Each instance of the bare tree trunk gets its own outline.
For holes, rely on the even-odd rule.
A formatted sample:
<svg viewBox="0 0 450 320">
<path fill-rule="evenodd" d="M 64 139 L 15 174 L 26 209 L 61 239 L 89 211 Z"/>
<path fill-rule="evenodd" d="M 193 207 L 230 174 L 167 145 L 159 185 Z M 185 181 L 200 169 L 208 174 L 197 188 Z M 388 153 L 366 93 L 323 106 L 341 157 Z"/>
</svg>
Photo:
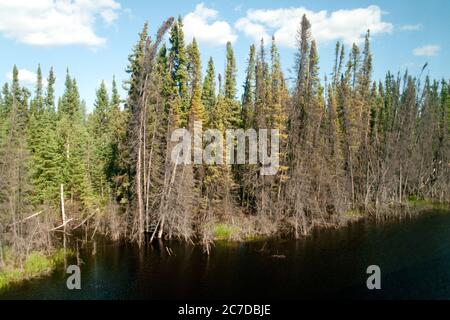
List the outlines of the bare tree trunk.
<svg viewBox="0 0 450 320">
<path fill-rule="evenodd" d="M 64 198 L 64 186 L 62 183 L 60 186 L 60 201 L 61 207 L 62 221 L 65 229 L 66 217 L 65 213 Z"/>
<path fill-rule="evenodd" d="M 403 202 L 402 201 L 402 167 L 400 164 L 399 184 L 399 189 L 398 187 L 399 197 L 399 203 Z"/>
<path fill-rule="evenodd" d="M 296 213 L 295 217 L 295 221 L 294 219 L 295 224 L 294 226 L 295 234 L 295 238 L 298 239 L 299 239 L 298 226 L 298 216 Z"/>
<path fill-rule="evenodd" d="M 166 201 L 165 206 L 165 210 L 167 210 L 167 201 L 169 201 L 169 197 L 171 193 L 173 184 L 174 183 L 177 169 L 179 156 L 177 158 L 177 162 L 175 163 L 171 178 L 171 180 L 169 184 L 169 189 L 168 189 Z M 158 239 L 161 239 L 163 234 L 165 218 L 166 214 L 167 213 L 163 212 L 160 225 L 159 224 Z"/>
<path fill-rule="evenodd" d="M 67 245 L 66 230 L 66 218 L 64 200 L 64 186 L 62 183 L 60 186 L 60 195 L 61 207 L 61 211 L 63 226 L 63 238 L 64 258 L 64 264 L 65 268 L 67 268 L 66 249 Z"/>
<path fill-rule="evenodd" d="M 138 207 L 138 212 L 139 224 L 138 231 L 139 245 L 141 245 L 143 240 L 143 235 L 144 217 L 143 213 L 142 192 L 141 176 L 142 164 L 142 148 L 141 143 L 142 145 L 142 131 L 140 131 L 139 138 L 139 144 L 137 164 L 136 171 L 136 188 Z"/>
<path fill-rule="evenodd" d="M 355 201 L 355 192 L 354 181 L 353 168 L 353 164 L 351 155 L 351 151 L 349 147 L 349 162 L 351 182 L 352 201 L 352 206 L 354 205 Z"/>
<path fill-rule="evenodd" d="M 366 192 L 364 205 L 366 210 L 367 210 L 369 202 L 370 196 L 370 191 L 369 174 L 369 162 L 367 162 L 366 177 Z"/>
<path fill-rule="evenodd" d="M 162 237 L 164 228 L 165 216 L 163 216 L 161 220 L 160 227 L 158 233 L 158 239 L 161 239 Z"/>
<path fill-rule="evenodd" d="M 148 168 L 147 172 L 148 172 L 147 176 L 146 187 L 146 193 L 145 202 L 146 200 L 145 207 L 145 218 L 146 232 L 150 231 L 149 230 L 149 200 L 150 196 L 151 176 L 151 170 L 153 154 L 155 136 L 156 134 L 156 125 L 154 125 L 152 136 L 150 151 L 149 157 L 148 160 Z"/>
</svg>

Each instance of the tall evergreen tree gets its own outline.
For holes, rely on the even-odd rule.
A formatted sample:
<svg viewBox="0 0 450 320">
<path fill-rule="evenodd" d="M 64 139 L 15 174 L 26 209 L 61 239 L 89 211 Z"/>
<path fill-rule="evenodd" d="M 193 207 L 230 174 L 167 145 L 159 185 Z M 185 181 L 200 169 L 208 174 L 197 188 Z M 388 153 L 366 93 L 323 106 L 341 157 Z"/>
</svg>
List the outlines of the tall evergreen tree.
<svg viewBox="0 0 450 320">
<path fill-rule="evenodd" d="M 106 169 L 106 178 L 110 185 L 112 191 L 111 198 L 122 199 L 124 198 L 124 190 L 120 185 L 119 181 L 126 175 L 125 166 L 125 162 L 123 158 L 123 153 L 125 146 L 126 124 L 126 120 L 127 116 L 126 111 L 122 111 L 120 107 L 121 101 L 120 95 L 119 95 L 115 78 L 113 76 L 110 104 L 108 116 L 108 121 L 109 149 L 109 154 L 107 158 Z"/>
<path fill-rule="evenodd" d="M 41 67 L 39 64 L 37 71 L 36 87 L 35 91 L 35 95 L 33 100 L 31 104 L 31 108 L 30 112 L 31 114 L 35 114 L 41 112 L 44 106 L 43 89 L 43 79 L 42 74 Z"/>
<path fill-rule="evenodd" d="M 242 117 L 243 119 L 244 127 L 247 128 L 251 127 L 254 121 L 255 113 L 254 107 L 255 91 L 255 71 L 256 65 L 255 46 L 251 45 L 250 47 L 248 60 L 247 61 L 247 65 L 246 76 L 244 86 L 244 90 L 242 98 L 242 105 L 243 113 Z"/>
<path fill-rule="evenodd" d="M 216 88 L 215 73 L 214 62 L 212 57 L 209 58 L 206 73 L 203 84 L 202 97 L 202 101 L 205 108 L 209 112 L 211 112 L 212 108 L 216 105 Z"/>
<path fill-rule="evenodd" d="M 128 99 L 124 107 L 131 109 L 133 112 L 137 99 L 138 101 L 140 89 L 139 84 L 141 74 L 143 71 L 144 58 L 146 46 L 148 35 L 148 22 L 145 22 L 142 30 L 139 35 L 139 39 L 133 48 L 132 52 L 128 58 L 129 63 L 127 67 L 126 71 L 130 76 L 126 83 L 128 91 Z"/>
<path fill-rule="evenodd" d="M 111 113 L 110 108 L 110 102 L 104 81 L 102 81 L 96 93 L 96 99 L 94 103 L 94 109 L 92 114 L 89 119 L 88 128 L 90 144 L 89 157 L 90 161 L 89 166 L 90 179 L 94 192 L 103 199 L 109 195 L 109 182 L 106 175 L 107 171 L 108 160 L 110 157 L 110 117 Z"/>
<path fill-rule="evenodd" d="M 91 205 L 92 189 L 88 175 L 87 166 L 87 155 L 85 146 L 88 139 L 87 132 L 83 116 L 82 103 L 79 96 L 78 87 L 75 79 L 71 77 L 67 70 L 65 85 L 65 90 L 58 108 L 58 118 L 57 132 L 60 154 L 63 160 L 60 167 L 62 171 L 62 180 L 66 191 L 72 202 L 76 199 L 87 205 Z"/>
<path fill-rule="evenodd" d="M 227 42 L 226 49 L 226 59 L 225 80 L 224 95 L 226 99 L 234 100 L 236 95 L 236 76 L 237 70 L 236 63 L 232 46 L 231 42 Z"/>
<path fill-rule="evenodd" d="M 227 42 L 226 51 L 227 49 L 226 56 L 225 76 L 224 89 L 224 98 L 227 105 L 227 113 L 225 117 L 224 123 L 226 128 L 237 128 L 241 126 L 241 108 L 238 102 L 235 100 L 236 96 L 236 75 L 237 71 L 235 58 L 234 57 L 234 53 L 230 42 Z"/>
<path fill-rule="evenodd" d="M 188 174 L 192 176 L 193 190 L 191 191 L 194 200 L 193 204 L 197 209 L 192 213 L 196 216 L 203 216 L 206 205 L 206 200 L 203 196 L 205 169 L 202 163 L 203 161 L 203 143 L 198 144 L 194 142 L 197 140 L 202 141 L 203 135 L 202 129 L 207 123 L 207 115 L 202 100 L 202 87 L 201 62 L 200 53 L 196 42 L 194 38 L 192 43 L 188 47 L 190 82 L 191 100 L 189 112 L 189 117 L 188 126 L 194 140 L 192 145 L 194 156 L 194 165 L 192 169 L 192 174 L 189 170 Z M 200 155 L 200 159 L 196 156 L 197 154 Z"/>
<path fill-rule="evenodd" d="M 199 48 L 197 42 L 195 38 L 193 38 L 192 42 L 187 46 L 186 50 L 188 59 L 188 63 L 187 68 L 189 76 L 189 85 L 191 100 L 194 94 L 194 89 L 197 88 L 201 89 L 202 76 L 201 73 L 201 61 Z"/>
<path fill-rule="evenodd" d="M 188 77 L 189 77 L 187 68 L 188 66 L 188 59 L 185 45 L 183 27 L 182 19 L 180 16 L 177 21 L 173 25 L 170 31 L 170 36 L 169 40 L 171 45 L 169 52 L 169 57 L 171 69 L 171 74 L 175 91 L 180 96 L 181 102 L 181 111 L 182 123 L 186 122 L 187 113 L 189 106 Z"/>
<path fill-rule="evenodd" d="M 50 70 L 47 80 L 47 87 L 45 99 L 45 108 L 50 111 L 54 112 L 55 110 L 55 96 L 54 87 L 56 79 L 54 74 L 53 67 Z"/>
</svg>

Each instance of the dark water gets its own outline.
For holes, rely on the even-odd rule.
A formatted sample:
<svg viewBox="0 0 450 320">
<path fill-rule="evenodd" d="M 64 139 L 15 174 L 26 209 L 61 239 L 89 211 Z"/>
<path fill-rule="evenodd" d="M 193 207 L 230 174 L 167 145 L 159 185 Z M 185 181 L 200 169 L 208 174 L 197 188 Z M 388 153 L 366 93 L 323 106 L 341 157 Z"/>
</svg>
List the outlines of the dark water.
<svg viewBox="0 0 450 320">
<path fill-rule="evenodd" d="M 66 276 L 63 270 L 57 270 L 52 275 L 18 285 L 0 293 L 0 299 L 167 299 L 268 298 L 291 299 L 305 298 L 400 299 L 450 299 L 450 214 L 433 212 L 400 222 L 376 224 L 372 222 L 361 222 L 342 229 L 321 231 L 304 240 L 272 240 L 241 244 L 216 244 L 209 257 L 204 254 L 201 247 L 178 242 L 165 242 L 141 249 L 129 244 L 97 241 L 95 257 L 91 255 L 92 244 L 81 251 L 82 264 L 81 268 L 82 289 L 70 291 L 66 288 Z M 369 291 L 366 287 L 366 268 L 370 265 L 378 265 L 381 269 L 381 290 Z M 166 247 L 172 251 L 170 256 Z"/>
</svg>

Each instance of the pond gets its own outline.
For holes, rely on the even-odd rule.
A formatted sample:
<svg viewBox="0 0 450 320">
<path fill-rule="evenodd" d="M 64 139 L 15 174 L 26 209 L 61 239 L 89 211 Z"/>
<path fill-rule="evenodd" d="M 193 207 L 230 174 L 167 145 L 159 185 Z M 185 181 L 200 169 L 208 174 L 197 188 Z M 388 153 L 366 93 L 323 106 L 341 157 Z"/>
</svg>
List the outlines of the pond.
<svg viewBox="0 0 450 320">
<path fill-rule="evenodd" d="M 244 298 L 259 299 L 314 299 L 318 298 L 357 299 L 450 299 L 450 213 L 428 212 L 417 217 L 395 222 L 378 223 L 367 221 L 362 221 L 337 230 L 321 230 L 302 240 L 274 239 L 244 243 L 233 243 L 219 242 L 214 245 L 209 256 L 204 253 L 202 247 L 182 242 L 169 241 L 159 242 L 142 247 L 123 242 L 113 242 L 99 239 L 80 250 L 81 266 L 81 290 L 68 290 L 66 284 L 67 275 L 62 267 L 50 275 L 13 286 L 0 293 L 0 299 L 240 299 Z M 368 265 L 378 265 L 381 270 L 381 290 L 367 290 L 366 281 L 369 276 L 366 272 Z M 96 254 L 92 255 L 95 247 Z"/>
</svg>

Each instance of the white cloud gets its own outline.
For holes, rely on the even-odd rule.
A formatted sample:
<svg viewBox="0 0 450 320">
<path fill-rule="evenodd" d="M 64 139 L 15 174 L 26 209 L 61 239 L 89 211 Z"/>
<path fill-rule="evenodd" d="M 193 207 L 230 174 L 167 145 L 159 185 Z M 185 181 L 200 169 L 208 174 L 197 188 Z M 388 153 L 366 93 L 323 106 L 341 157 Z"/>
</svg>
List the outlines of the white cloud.
<svg viewBox="0 0 450 320">
<path fill-rule="evenodd" d="M 427 45 L 425 46 L 419 47 L 414 49 L 412 53 L 416 56 L 436 56 L 438 53 L 440 49 L 440 46 L 436 45 Z"/>
<path fill-rule="evenodd" d="M 218 11 L 208 8 L 202 3 L 196 5 L 196 7 L 194 11 L 187 14 L 183 20 L 185 36 L 189 42 L 194 36 L 198 42 L 208 44 L 214 46 L 226 44 L 227 41 L 233 42 L 237 39 L 237 35 L 233 31 L 230 25 L 226 21 L 218 20 Z"/>
<path fill-rule="evenodd" d="M 115 11 L 111 9 L 106 9 L 100 13 L 100 15 L 105 22 L 105 23 L 109 25 L 113 23 L 118 17 L 118 13 Z"/>
<path fill-rule="evenodd" d="M 406 25 L 402 25 L 400 28 L 400 30 L 405 31 L 419 31 L 423 29 L 423 25 L 421 24 L 408 24 Z"/>
<path fill-rule="evenodd" d="M 118 17 L 117 13 L 121 6 L 118 2 L 111 0 L 37 0 L 31 1 L 27 0 L 0 0 L 0 33 L 3 33 L 6 37 L 15 39 L 20 42 L 32 45 L 41 46 L 80 45 L 86 45 L 92 47 L 97 47 L 103 45 L 107 39 L 98 36 L 95 32 L 94 28 L 97 18 L 100 17 L 103 22 L 108 25 L 115 21 Z"/>
<path fill-rule="evenodd" d="M 18 71 L 18 75 L 19 81 L 22 85 L 27 86 L 34 85 L 37 81 L 37 74 L 33 72 L 26 69 L 19 69 Z M 10 72 L 6 74 L 7 79 L 11 81 L 13 78 L 13 74 L 14 73 Z M 44 77 L 43 80 L 43 84 L 45 87 L 47 82 L 45 78 Z"/>
<path fill-rule="evenodd" d="M 269 43 L 270 36 L 267 32 L 266 27 L 260 24 L 251 22 L 250 19 L 246 18 L 240 18 L 235 24 L 235 28 L 241 31 L 247 36 L 251 38 L 257 43 L 262 39 L 260 38 L 264 39 L 264 43 Z"/>
<path fill-rule="evenodd" d="M 305 13 L 312 25 L 312 34 L 316 41 L 323 43 L 337 40 L 341 40 L 349 44 L 354 42 L 359 43 L 362 41 L 367 30 L 370 29 L 372 35 L 387 33 L 391 33 L 394 26 L 390 23 L 382 21 L 383 13 L 379 7 L 373 5 L 366 8 L 360 8 L 348 10 L 339 10 L 329 13 L 325 10 L 314 12 L 303 7 L 297 8 L 290 8 L 249 10 L 245 18 L 241 18 L 236 26 L 247 35 L 253 38 L 264 37 L 267 32 L 273 33 L 279 44 L 286 47 L 295 47 L 298 27 L 302 17 Z"/>
</svg>

